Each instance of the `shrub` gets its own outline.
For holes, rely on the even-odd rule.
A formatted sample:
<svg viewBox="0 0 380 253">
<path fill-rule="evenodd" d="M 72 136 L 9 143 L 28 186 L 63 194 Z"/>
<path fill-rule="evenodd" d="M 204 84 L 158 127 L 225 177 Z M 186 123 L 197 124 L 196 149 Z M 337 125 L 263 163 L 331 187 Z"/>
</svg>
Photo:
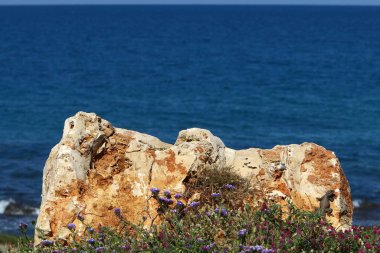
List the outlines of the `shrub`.
<svg viewBox="0 0 380 253">
<path fill-rule="evenodd" d="M 115 208 L 115 215 L 120 219 L 119 228 L 100 227 L 95 229 L 87 225 L 85 236 L 77 238 L 74 223 L 68 226 L 72 233 L 70 242 L 43 240 L 34 252 L 105 252 L 109 253 L 118 252 L 265 252 L 380 252 L 380 230 L 378 226 L 364 228 L 353 226 L 350 230 L 342 231 L 335 230 L 319 213 L 299 210 L 289 203 L 287 219 L 282 219 L 281 207 L 275 204 L 263 203 L 260 208 L 253 208 L 243 201 L 251 192 L 248 181 L 241 178 L 232 171 L 231 167 L 222 170 L 212 169 L 206 169 L 194 177 L 186 180 L 187 190 L 183 195 L 179 194 L 173 195 L 168 191 L 161 191 L 155 187 L 151 189 L 151 198 L 158 202 L 157 212 L 161 222 L 158 226 L 153 224 L 148 228 L 128 222 L 119 208 Z M 29 238 L 25 237 L 20 241 L 19 252 L 32 252 L 32 242 Z M 198 201 L 189 201 L 189 198 L 196 192 L 203 192 Z M 26 235 L 26 226 L 20 226 L 21 231 Z"/>
</svg>

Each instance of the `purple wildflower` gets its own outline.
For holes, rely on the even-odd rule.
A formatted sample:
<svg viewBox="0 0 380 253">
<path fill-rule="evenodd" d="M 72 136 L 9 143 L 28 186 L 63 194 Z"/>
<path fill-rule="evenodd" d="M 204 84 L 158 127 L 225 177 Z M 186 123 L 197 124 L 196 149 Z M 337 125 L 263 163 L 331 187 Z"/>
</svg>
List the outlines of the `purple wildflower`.
<svg viewBox="0 0 380 253">
<path fill-rule="evenodd" d="M 218 198 L 216 197 L 221 197 L 221 194 L 219 193 L 213 193 L 212 192 L 211 197 Z"/>
<path fill-rule="evenodd" d="M 51 246 L 53 243 L 53 241 L 49 240 L 43 240 L 43 242 L 42 240 L 40 244 L 43 246 Z"/>
<path fill-rule="evenodd" d="M 179 199 L 183 197 L 183 195 L 179 193 L 177 193 L 177 195 L 176 193 L 174 197 L 177 199 Z"/>
<path fill-rule="evenodd" d="M 19 225 L 19 229 L 22 231 L 26 231 L 28 227 L 29 226 L 25 223 L 22 223 L 22 221 Z"/>
<path fill-rule="evenodd" d="M 193 208 L 198 207 L 200 204 L 200 202 L 199 202 L 193 201 L 195 202 L 191 202 L 189 206 Z"/>
<path fill-rule="evenodd" d="M 226 184 L 225 187 L 226 188 L 230 190 L 236 190 L 236 187 L 230 184 Z"/>
<path fill-rule="evenodd" d="M 217 208 L 215 209 L 215 213 L 219 214 L 223 217 L 226 217 L 228 215 L 228 211 L 224 208 L 221 209 Z"/>
<path fill-rule="evenodd" d="M 84 221 L 84 217 L 79 213 L 78 212 L 77 219 L 80 221 Z"/>
<path fill-rule="evenodd" d="M 128 252 L 131 248 L 132 247 L 128 244 L 124 245 L 126 246 L 120 246 L 121 249 L 125 251 L 122 252 Z"/>
<path fill-rule="evenodd" d="M 164 193 L 165 196 L 169 199 L 171 199 L 171 194 L 169 190 L 165 190 Z"/>
<path fill-rule="evenodd" d="M 270 211 L 268 206 L 267 203 L 264 202 L 261 207 L 260 210 L 265 213 L 269 213 Z"/>
<path fill-rule="evenodd" d="M 92 238 L 91 238 L 87 240 L 88 243 L 93 244 L 95 243 L 95 240 Z"/>
<path fill-rule="evenodd" d="M 242 253 L 251 252 L 252 251 L 251 246 L 246 246 L 240 245 L 239 248 L 240 252 L 238 253 Z"/>
<path fill-rule="evenodd" d="M 97 247 L 96 250 L 96 252 L 104 252 L 105 251 L 105 247 Z"/>
<path fill-rule="evenodd" d="M 159 195 L 157 194 L 161 191 L 157 188 L 154 187 L 149 190 L 151 191 L 153 195 Z"/>
<path fill-rule="evenodd" d="M 256 252 L 253 248 L 254 247 L 251 246 L 247 247 L 247 249 L 243 252 Z M 258 252 L 262 252 L 260 251 L 259 251 Z"/>
<path fill-rule="evenodd" d="M 246 246 L 240 245 L 240 248 L 241 252 L 245 253 L 250 252 L 265 252 L 263 251 L 267 249 L 265 249 L 261 246 L 255 245 L 257 246 Z M 269 250 L 267 253 L 274 252 L 271 250 Z"/>
<path fill-rule="evenodd" d="M 121 214 L 121 209 L 120 208 L 116 208 L 115 207 L 114 212 L 116 216 L 120 216 Z"/>
<path fill-rule="evenodd" d="M 202 251 L 210 251 L 211 250 L 211 246 L 207 245 L 203 245 L 201 248 Z"/>
<path fill-rule="evenodd" d="M 77 226 L 73 223 L 69 223 L 67 226 L 68 229 L 72 231 L 75 231 L 76 227 Z"/>
<path fill-rule="evenodd" d="M 177 201 L 176 206 L 176 207 L 180 208 L 184 207 L 184 203 L 180 201 Z"/>
<path fill-rule="evenodd" d="M 247 229 L 243 229 L 238 232 L 238 236 L 243 237 L 246 235 L 247 231 Z"/>
<path fill-rule="evenodd" d="M 173 200 L 167 198 L 161 197 L 159 197 L 159 201 L 163 203 L 168 205 L 173 204 Z"/>
</svg>

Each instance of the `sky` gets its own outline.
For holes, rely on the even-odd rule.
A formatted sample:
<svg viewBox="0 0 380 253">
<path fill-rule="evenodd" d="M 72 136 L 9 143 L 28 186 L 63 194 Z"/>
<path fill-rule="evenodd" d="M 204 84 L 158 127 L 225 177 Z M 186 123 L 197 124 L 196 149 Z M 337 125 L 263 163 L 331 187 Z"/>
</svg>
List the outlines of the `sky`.
<svg viewBox="0 0 380 253">
<path fill-rule="evenodd" d="M 380 0 L 0 0 L 0 5 L 12 5 L 27 4 L 25 5 L 34 4 L 291 4 L 326 5 L 380 5 Z"/>
</svg>

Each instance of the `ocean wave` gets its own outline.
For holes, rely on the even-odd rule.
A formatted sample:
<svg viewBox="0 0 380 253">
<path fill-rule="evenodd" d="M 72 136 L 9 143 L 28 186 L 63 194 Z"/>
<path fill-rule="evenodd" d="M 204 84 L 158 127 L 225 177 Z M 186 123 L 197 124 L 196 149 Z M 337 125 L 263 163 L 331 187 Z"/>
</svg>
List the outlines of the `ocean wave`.
<svg viewBox="0 0 380 253">
<path fill-rule="evenodd" d="M 360 199 L 353 199 L 353 204 L 354 208 L 359 209 L 374 209 L 372 208 L 379 209 L 380 207 L 380 203 L 374 202 L 370 202 L 366 200 Z"/>
<path fill-rule="evenodd" d="M 359 199 L 354 199 L 353 202 L 353 206 L 356 208 L 360 208 L 360 207 L 363 202 L 363 200 Z"/>
<path fill-rule="evenodd" d="M 39 211 L 39 209 L 38 208 L 23 204 L 16 202 L 14 199 L 10 198 L 11 199 L 4 200 L 0 200 L 0 214 L 7 215 L 38 215 Z"/>
</svg>

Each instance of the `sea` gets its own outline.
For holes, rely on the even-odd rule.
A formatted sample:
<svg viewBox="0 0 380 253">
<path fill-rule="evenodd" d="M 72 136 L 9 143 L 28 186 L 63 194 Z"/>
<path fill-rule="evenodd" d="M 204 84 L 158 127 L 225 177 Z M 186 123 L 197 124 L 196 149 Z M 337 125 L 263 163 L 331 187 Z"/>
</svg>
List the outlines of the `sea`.
<svg viewBox="0 0 380 253">
<path fill-rule="evenodd" d="M 168 143 L 174 143 L 179 131 L 193 127 L 206 128 L 223 140 L 226 146 L 236 149 L 245 149 L 250 147 L 271 148 L 278 144 L 313 142 L 335 152 L 349 181 L 355 206 L 354 225 L 380 225 L 380 7 L 318 6 L 262 6 L 130 5 L 96 6 L 0 6 L 0 233 L 17 233 L 18 223 L 35 221 L 40 206 L 43 167 L 51 149 L 61 139 L 64 120 L 79 111 L 94 112 L 117 126 L 153 135 Z"/>
</svg>

